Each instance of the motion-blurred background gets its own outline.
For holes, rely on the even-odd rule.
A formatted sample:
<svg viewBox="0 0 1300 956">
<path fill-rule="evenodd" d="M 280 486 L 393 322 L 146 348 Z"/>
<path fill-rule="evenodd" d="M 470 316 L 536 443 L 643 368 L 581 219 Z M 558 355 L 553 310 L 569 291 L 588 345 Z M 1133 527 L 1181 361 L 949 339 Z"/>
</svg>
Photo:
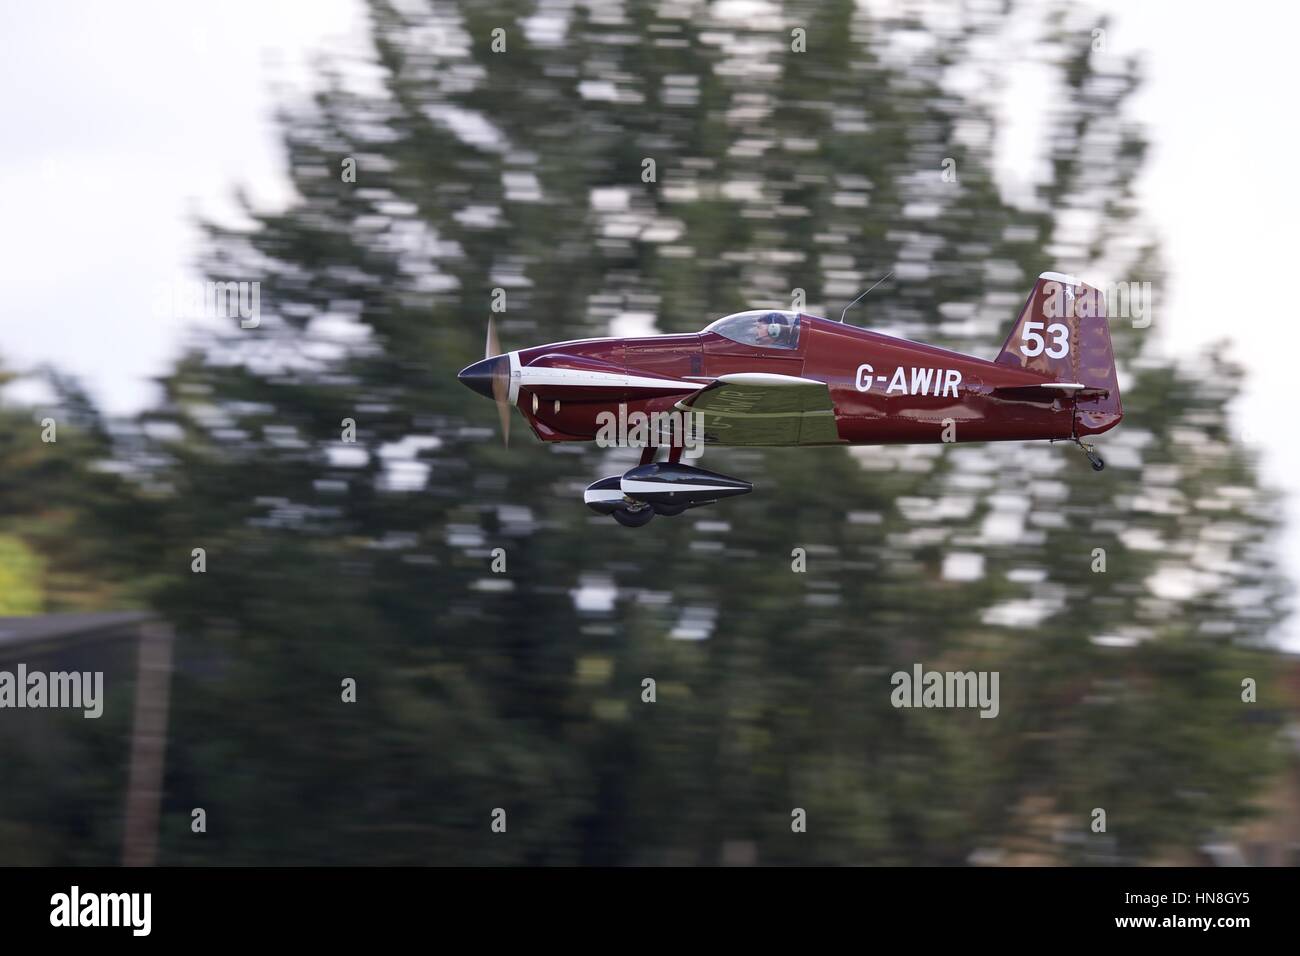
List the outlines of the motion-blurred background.
<svg viewBox="0 0 1300 956">
<path fill-rule="evenodd" d="M 1273 448 L 1289 441 L 1283 418 L 1243 421 L 1235 403 L 1265 371 L 1248 359 L 1280 317 L 1253 309 L 1217 316 L 1227 344 L 1182 351 L 1167 259 L 1137 187 L 1153 151 L 1134 110 L 1145 40 L 1072 3 L 471 2 L 234 5 L 219 22 L 166 4 L 5 9 L 0 354 L 9 353 L 0 425 L 0 665 L 105 670 L 106 715 L 0 710 L 0 863 L 341 864 L 758 864 L 1294 863 L 1300 845 L 1299 680 L 1288 646 L 1289 548 Z M 1151 321 L 1112 320 L 1127 418 L 1100 446 L 1109 468 L 1095 475 L 1073 447 L 1040 445 L 708 451 L 704 466 L 754 480 L 756 494 L 632 531 L 584 509 L 582 487 L 635 459 L 635 453 L 536 443 L 519 423 L 503 448 L 492 407 L 456 383 L 455 371 L 481 356 L 494 290 L 506 291 L 498 323 L 505 349 L 591 335 L 694 331 L 729 311 L 805 304 L 829 316 L 892 269 L 848 321 L 991 358 L 1039 271 L 1152 285 Z M 892 708 L 890 674 L 918 662 L 930 669 L 999 671 L 1000 714 Z M 183 313 L 171 292 L 184 278 L 260 283 L 260 326 Z M 1229 256 L 1273 245 L 1240 221 L 1201 221 Z M 1194 209 L 1242 187 L 1242 169 L 1228 165 L 1185 198 Z M 271 37 L 283 46 L 276 89 L 244 68 Z M 202 198 L 214 180 L 235 200 L 187 219 L 174 193 Z M 314 61 L 318 11 L 347 41 Z M 271 139 L 259 96 L 279 108 Z M 491 832 L 494 807 L 507 810 L 508 832 Z M 791 832 L 792 809 L 807 811 L 807 833 Z"/>
</svg>

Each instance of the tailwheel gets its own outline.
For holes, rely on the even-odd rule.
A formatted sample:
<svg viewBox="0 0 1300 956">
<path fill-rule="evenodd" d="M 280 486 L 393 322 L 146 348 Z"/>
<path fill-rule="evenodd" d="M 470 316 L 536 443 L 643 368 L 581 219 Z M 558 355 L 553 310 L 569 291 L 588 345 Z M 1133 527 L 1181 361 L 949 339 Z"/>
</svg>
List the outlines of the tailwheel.
<svg viewBox="0 0 1300 956">
<path fill-rule="evenodd" d="M 638 507 L 621 507 L 612 512 L 613 516 L 617 522 L 626 527 L 641 527 L 649 523 L 654 517 L 656 512 L 650 505 L 642 504 Z"/>
<path fill-rule="evenodd" d="M 1099 472 L 1103 470 L 1105 465 L 1104 461 L 1096 451 L 1093 444 L 1084 442 L 1077 438 L 1072 439 L 1085 454 L 1093 470 Z"/>
</svg>

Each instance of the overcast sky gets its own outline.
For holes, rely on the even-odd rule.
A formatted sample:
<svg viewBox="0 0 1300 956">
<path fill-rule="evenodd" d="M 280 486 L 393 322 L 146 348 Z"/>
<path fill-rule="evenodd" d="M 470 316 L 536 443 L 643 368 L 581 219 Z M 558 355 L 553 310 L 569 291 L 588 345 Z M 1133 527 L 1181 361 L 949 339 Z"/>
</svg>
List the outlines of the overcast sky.
<svg viewBox="0 0 1300 956">
<path fill-rule="evenodd" d="M 218 4 L 130 0 L 109 4 L 80 0 L 0 4 L 0 355 L 11 368 L 48 360 L 80 376 L 110 412 L 130 412 L 153 400 L 148 378 L 164 371 L 186 323 L 156 316 L 149 307 L 159 286 L 192 277 L 197 235 L 191 221 L 197 212 L 229 218 L 233 186 L 242 185 L 258 202 L 279 203 L 287 198 L 282 154 L 270 116 L 284 87 L 301 88 L 308 82 L 310 58 L 319 50 L 363 50 L 364 17 L 359 0 L 225 0 Z M 1134 115 L 1147 124 L 1154 151 L 1140 187 L 1142 202 L 1162 241 L 1171 281 L 1151 330 L 1171 353 L 1186 354 L 1223 337 L 1250 371 L 1238 425 L 1264 453 L 1266 481 L 1289 492 L 1300 490 L 1300 447 L 1293 439 L 1295 299 L 1274 294 L 1292 275 L 1300 207 L 1289 166 L 1299 144 L 1291 99 L 1300 85 L 1294 41 L 1300 21 L 1295 4 L 1244 0 L 1213 16 L 1195 14 L 1175 0 L 1106 0 L 1116 19 L 1106 41 L 1113 53 L 1140 52 L 1150 79 L 1134 105 Z M 1007 92 L 1009 125 L 1000 156 L 1008 183 L 1034 175 L 1034 128 L 1020 117 L 1035 116 L 1044 93 L 1028 63 Z M 1290 520 L 1282 554 L 1294 580 L 1300 580 L 1300 500 L 1278 501 Z M 1292 620 L 1282 638 L 1300 651 L 1300 630 Z"/>
</svg>

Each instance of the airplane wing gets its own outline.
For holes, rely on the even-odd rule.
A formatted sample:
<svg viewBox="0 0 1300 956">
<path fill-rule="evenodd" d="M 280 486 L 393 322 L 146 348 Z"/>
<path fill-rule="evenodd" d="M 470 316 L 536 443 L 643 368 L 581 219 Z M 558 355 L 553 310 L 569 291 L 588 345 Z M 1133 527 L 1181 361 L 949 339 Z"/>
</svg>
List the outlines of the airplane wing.
<svg viewBox="0 0 1300 956">
<path fill-rule="evenodd" d="M 811 379 L 771 373 L 736 373 L 721 376 L 676 404 L 678 410 L 704 415 L 704 439 L 706 443 L 733 445 L 791 445 L 834 444 L 840 441 L 828 385 Z"/>
</svg>

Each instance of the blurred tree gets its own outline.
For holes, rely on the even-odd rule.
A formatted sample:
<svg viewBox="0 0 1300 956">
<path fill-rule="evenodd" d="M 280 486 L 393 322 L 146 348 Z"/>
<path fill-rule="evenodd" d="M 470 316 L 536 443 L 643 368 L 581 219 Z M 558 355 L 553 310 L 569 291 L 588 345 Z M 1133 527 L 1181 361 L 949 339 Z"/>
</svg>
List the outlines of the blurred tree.
<svg viewBox="0 0 1300 956">
<path fill-rule="evenodd" d="M 48 370 L 27 377 L 42 380 L 48 401 L 32 406 L 0 394 L 0 592 L 0 617 L 99 611 L 139 605 L 150 585 L 141 573 L 152 559 L 135 550 L 149 521 L 149 505 L 111 463 L 128 450 L 127 445 L 115 446 L 88 397 L 74 380 Z M 44 648 L 0 642 L 0 670 L 12 671 L 23 662 L 34 670 L 80 667 L 99 671 L 107 660 L 117 666 L 106 680 L 103 719 L 85 720 L 80 711 L 5 711 L 0 726 L 0 761 L 5 785 L 0 787 L 0 863 L 7 865 L 103 865 L 120 861 L 121 810 L 132 685 L 117 678 L 130 670 L 131 652 L 89 647 L 61 659 Z M 13 385 L 20 376 L 0 370 L 0 389 Z"/>
<path fill-rule="evenodd" d="M 166 402 L 142 420 L 159 600 L 182 634 L 163 859 L 172 863 L 710 863 L 734 857 L 770 862 L 964 863 L 980 850 L 1134 862 L 1199 838 L 1245 813 L 1267 770 L 1267 726 L 1246 721 L 1236 693 L 1241 675 L 1270 673 L 1261 641 L 1277 618 L 1281 587 L 1266 549 L 1275 521 L 1225 415 L 1239 373 L 1178 370 L 1153 355 L 1140 331 L 1114 322 L 1129 419 L 1105 444 L 1111 469 L 1096 476 L 1070 450 L 1041 446 L 711 451 L 709 466 L 756 480 L 754 497 L 628 532 L 582 508 L 581 487 L 625 467 L 630 455 L 517 440 L 507 451 L 492 433 L 493 411 L 455 382 L 455 371 L 479 356 L 495 289 L 505 291 L 500 333 L 507 348 L 593 334 L 650 317 L 660 331 L 691 330 L 741 307 L 786 306 L 803 290 L 810 311 L 829 311 L 891 268 L 898 276 L 855 314 L 875 326 L 992 356 L 1039 270 L 1158 279 L 1158 260 L 1134 223 L 1130 193 L 1143 141 L 1122 118 L 1136 67 L 1091 53 L 1091 21 L 1056 3 L 1037 53 L 1060 81 L 1048 140 L 1049 177 L 1029 203 L 1004 200 L 992 163 L 996 112 L 985 95 L 1006 59 L 1004 14 L 957 7 L 933 18 L 876 16 L 849 0 L 761 7 L 688 3 L 370 3 L 376 63 L 332 69 L 314 103 L 283 116 L 294 204 L 281 212 L 247 208 L 251 228 L 208 227 L 211 278 L 261 282 L 263 313 L 257 329 L 207 328 L 165 382 Z M 890 674 L 914 665 L 1001 672 L 1001 716 L 892 708 Z M 1109 809 L 1109 833 L 1090 833 L 1090 810 Z M 208 810 L 209 833 L 188 832 L 193 806 Z M 507 810 L 508 837 L 488 828 L 495 807 Z M 791 833 L 793 808 L 808 810 L 808 833 Z M 808 573 L 791 572 L 792 549 L 806 549 Z M 643 678 L 657 679 L 657 702 L 641 702 Z M 492 549 L 505 549 L 507 573 L 490 571 Z M 191 572 L 191 549 L 202 547 L 207 571 Z"/>
<path fill-rule="evenodd" d="M 38 613 L 42 606 L 41 573 L 42 569 L 40 558 L 19 538 L 3 534 L 0 538 L 0 615 L 28 615 Z"/>
<path fill-rule="evenodd" d="M 76 381 L 48 369 L 27 376 L 42 381 L 51 399 L 39 409 L 0 398 L 0 460 L 6 465 L 0 475 L 0 613 L 17 615 L 113 609 L 141 601 L 144 588 L 137 575 L 141 565 L 127 546 L 130 534 L 116 542 L 113 535 L 143 518 L 134 490 L 110 464 L 115 452 L 113 442 L 88 397 Z M 0 368 L 0 389 L 13 385 L 20 376 Z"/>
</svg>

